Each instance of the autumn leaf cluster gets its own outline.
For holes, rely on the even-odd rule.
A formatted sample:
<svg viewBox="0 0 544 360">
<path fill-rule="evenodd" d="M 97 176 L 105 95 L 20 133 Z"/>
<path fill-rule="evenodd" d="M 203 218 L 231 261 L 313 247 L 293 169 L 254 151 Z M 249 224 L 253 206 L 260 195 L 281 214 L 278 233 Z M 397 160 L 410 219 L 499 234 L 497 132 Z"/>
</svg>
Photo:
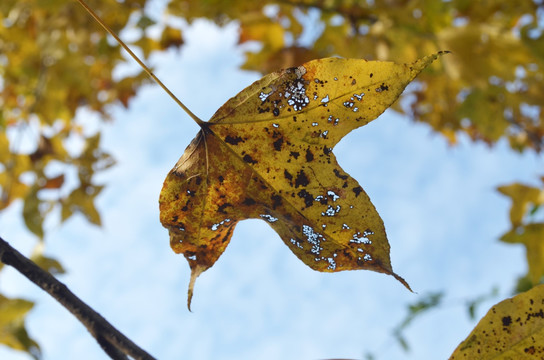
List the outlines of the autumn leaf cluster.
<svg viewBox="0 0 544 360">
<path fill-rule="evenodd" d="M 404 1 L 400 0 L 367 2 L 320 0 L 299 0 L 260 2 L 206 0 L 202 1 L 172 1 L 169 6 L 170 12 L 190 20 L 202 17 L 213 19 L 220 24 L 236 19 L 240 25 L 240 43 L 259 42 L 261 46 L 258 52 L 250 51 L 243 68 L 269 73 L 279 68 L 296 66 L 311 59 L 337 55 L 349 58 L 359 58 L 405 62 L 442 50 L 452 50 L 452 56 L 444 59 L 444 70 L 427 72 L 419 78 L 420 85 L 412 90 L 410 103 L 396 108 L 416 120 L 427 123 L 454 144 L 460 133 L 466 133 L 473 139 L 492 144 L 502 138 L 507 138 L 514 149 L 541 149 L 544 133 L 543 114 L 535 109 L 544 96 L 544 85 L 542 70 L 544 63 L 544 43 L 538 21 L 539 2 L 527 0 L 514 2 L 506 0 L 482 1 Z M 308 22 L 314 27 L 313 39 L 309 35 Z"/>
</svg>

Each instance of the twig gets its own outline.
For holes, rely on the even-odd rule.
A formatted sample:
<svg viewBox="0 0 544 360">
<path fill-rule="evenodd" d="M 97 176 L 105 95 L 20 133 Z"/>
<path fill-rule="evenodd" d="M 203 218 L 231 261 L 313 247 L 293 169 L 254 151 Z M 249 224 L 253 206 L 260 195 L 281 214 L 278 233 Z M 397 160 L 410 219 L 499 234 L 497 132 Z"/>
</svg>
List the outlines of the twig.
<svg viewBox="0 0 544 360">
<path fill-rule="evenodd" d="M 50 274 L 42 269 L 11 246 L 4 239 L 0 237 L 0 260 L 5 264 L 13 267 L 18 271 L 53 297 L 76 317 L 87 329 L 96 340 L 104 351 L 113 359 L 121 359 L 125 360 L 130 357 L 134 359 L 151 360 L 154 358 L 134 343 L 113 326 L 104 318 L 81 300 L 62 283 Z"/>
<path fill-rule="evenodd" d="M 158 78 L 134 53 L 118 36 L 83 0 L 77 0 L 84 9 L 103 27 L 105 31 L 109 33 L 125 50 L 142 68 L 175 102 L 201 127 L 203 126 L 205 122 L 199 118 L 186 107 Z"/>
</svg>

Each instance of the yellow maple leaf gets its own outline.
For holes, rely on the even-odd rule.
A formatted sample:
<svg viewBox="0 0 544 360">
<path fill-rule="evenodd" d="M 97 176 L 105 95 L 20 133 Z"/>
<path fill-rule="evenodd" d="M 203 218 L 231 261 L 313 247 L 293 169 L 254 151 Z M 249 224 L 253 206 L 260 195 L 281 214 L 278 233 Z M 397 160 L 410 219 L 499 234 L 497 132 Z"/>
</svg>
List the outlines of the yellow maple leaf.
<svg viewBox="0 0 544 360">
<path fill-rule="evenodd" d="M 176 253 L 183 253 L 190 265 L 192 271 L 188 300 L 189 307 L 196 277 L 215 263 L 228 244 L 238 221 L 249 218 L 259 218 L 267 221 L 296 256 L 314 270 L 329 272 L 358 269 L 367 269 L 392 275 L 409 289 L 408 284 L 392 270 L 389 255 L 389 246 L 383 222 L 362 187 L 340 168 L 332 152 L 334 145 L 347 133 L 375 119 L 396 100 L 408 83 L 441 53 L 425 57 L 411 64 L 401 64 L 353 59 L 328 58 L 308 62 L 301 66 L 270 74 L 257 81 L 226 102 L 209 121 L 201 123 L 201 130 L 166 178 L 160 197 L 160 220 L 169 231 L 171 246 Z"/>
</svg>

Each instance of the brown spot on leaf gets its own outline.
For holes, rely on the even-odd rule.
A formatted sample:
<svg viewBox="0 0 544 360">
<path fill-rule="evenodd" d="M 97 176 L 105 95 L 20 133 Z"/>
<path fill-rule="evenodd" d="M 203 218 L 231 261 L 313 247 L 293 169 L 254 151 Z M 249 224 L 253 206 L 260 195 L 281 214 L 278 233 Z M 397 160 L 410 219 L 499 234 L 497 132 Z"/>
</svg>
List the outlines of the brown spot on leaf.
<svg viewBox="0 0 544 360">
<path fill-rule="evenodd" d="M 507 327 L 508 326 L 512 323 L 512 320 L 510 316 L 506 316 L 502 318 L 502 322 L 503 326 Z"/>
<path fill-rule="evenodd" d="M 298 159 L 298 156 L 300 156 L 300 153 L 295 151 L 291 151 L 290 154 L 290 156 L 295 157 L 293 158 Z"/>
<path fill-rule="evenodd" d="M 241 142 L 244 142 L 244 140 L 240 137 L 239 136 L 233 137 L 229 135 L 228 134 L 225 138 L 225 142 L 230 144 L 233 145 L 237 145 Z"/>
<path fill-rule="evenodd" d="M 297 178 L 295 180 L 295 187 L 303 186 L 307 186 L 309 184 L 309 180 L 305 173 L 304 174 L 304 170 L 302 170 L 297 174 Z"/>
<path fill-rule="evenodd" d="M 314 156 L 311 150 L 310 149 L 309 147 L 306 151 L 306 161 L 309 162 L 313 161 L 314 160 Z"/>
<path fill-rule="evenodd" d="M 284 140 L 283 137 L 281 137 L 273 143 L 274 149 L 277 151 L 281 151 L 282 145 Z"/>
<path fill-rule="evenodd" d="M 246 197 L 242 203 L 245 205 L 250 206 L 255 204 L 257 202 L 254 199 Z"/>
<path fill-rule="evenodd" d="M 276 194 L 271 196 L 271 200 L 273 201 L 272 205 L 273 209 L 276 209 L 277 207 L 282 205 L 282 197 L 279 195 Z"/>
<path fill-rule="evenodd" d="M 290 182 L 293 178 L 293 175 L 290 173 L 289 173 L 285 168 L 284 173 L 285 178 L 289 180 Z"/>
<path fill-rule="evenodd" d="M 342 175 L 339 170 L 335 169 L 333 171 L 336 177 L 341 178 L 339 179 L 346 180 L 348 177 L 348 175 Z"/>
<path fill-rule="evenodd" d="M 301 198 L 303 198 L 305 203 L 306 207 L 308 207 L 312 206 L 314 202 L 314 198 L 312 194 L 308 193 L 306 190 L 302 189 L 297 195 Z"/>
<path fill-rule="evenodd" d="M 359 186 L 352 189 L 353 193 L 354 192 L 356 197 L 358 197 L 361 192 L 362 192 L 362 188 Z"/>
<path fill-rule="evenodd" d="M 259 162 L 255 160 L 248 154 L 246 154 L 245 156 L 244 154 L 243 160 L 248 163 L 253 164 L 255 164 Z"/>
<path fill-rule="evenodd" d="M 220 205 L 218 208 L 218 212 L 220 212 L 224 214 L 227 214 L 225 210 L 228 207 L 233 207 L 233 205 L 229 203 L 227 203 Z"/>
<path fill-rule="evenodd" d="M 382 83 L 379 88 L 376 88 L 376 92 L 388 91 L 389 90 L 389 86 L 384 84 L 385 83 Z"/>
<path fill-rule="evenodd" d="M 531 318 L 532 317 L 536 317 L 543 318 L 544 320 L 544 312 L 541 308 L 539 312 L 535 312 L 527 314 L 527 320 L 525 321 L 529 321 Z"/>
</svg>

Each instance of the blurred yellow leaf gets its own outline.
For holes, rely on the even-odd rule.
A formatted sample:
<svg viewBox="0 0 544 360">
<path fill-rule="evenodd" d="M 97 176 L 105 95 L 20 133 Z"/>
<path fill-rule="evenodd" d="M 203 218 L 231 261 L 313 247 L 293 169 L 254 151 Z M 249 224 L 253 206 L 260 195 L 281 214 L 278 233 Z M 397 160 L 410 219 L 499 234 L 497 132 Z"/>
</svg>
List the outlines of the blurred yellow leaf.
<svg viewBox="0 0 544 360">
<path fill-rule="evenodd" d="M 510 218 L 513 228 L 514 228 L 522 224 L 524 217 L 527 213 L 531 204 L 536 205 L 544 204 L 544 190 L 540 190 L 540 189 L 519 183 L 514 183 L 506 186 L 501 186 L 497 188 L 499 192 L 511 198 L 512 200 L 512 204 L 510 212 Z"/>
<path fill-rule="evenodd" d="M 536 284 L 540 283 L 544 276 L 544 223 L 533 223 L 525 226 L 522 226 L 508 232 L 501 237 L 500 240 L 507 243 L 519 243 L 525 245 L 528 267 L 528 277 L 532 284 Z"/>
<path fill-rule="evenodd" d="M 67 173 L 75 167 L 81 184 L 70 183 L 70 187 L 94 188 L 94 174 L 114 164 L 112 160 L 98 145 L 82 156 L 67 151 L 66 145 L 76 137 L 84 138 L 80 123 L 73 122 L 76 112 L 83 108 L 97 112 L 105 120 L 109 119 L 110 105 L 119 101 L 126 106 L 141 85 L 150 80 L 140 73 L 122 78 L 112 76 L 114 70 L 125 58 L 119 45 L 110 43 L 106 35 L 83 9 L 73 2 L 60 1 L 2 0 L 0 4 L 0 118 L 0 209 L 5 209 L 18 199 L 24 201 L 23 216 L 28 229 L 40 237 L 44 235 L 42 225 L 44 218 L 53 207 L 61 205 L 62 198 L 69 190 L 62 174 L 50 175 L 46 170 L 51 161 L 65 169 L 61 173 Z M 92 6 L 116 32 L 125 28 L 135 13 L 141 20 L 139 24 L 142 28 L 152 25 L 153 21 L 144 10 L 147 0 L 125 0 L 122 5 L 115 1 L 97 2 Z M 155 48 L 156 42 L 150 40 L 145 31 L 139 31 L 134 41 L 141 43 L 147 52 Z M 84 205 L 86 217 L 98 224 L 99 220 L 95 207 Z M 60 189 L 56 192 L 49 191 L 46 202 L 39 199 L 41 189 Z M 176 43 L 176 32 L 170 32 L 169 43 Z M 22 151 L 22 142 L 26 149 Z"/>
<path fill-rule="evenodd" d="M 25 351 L 31 355 L 34 359 L 38 359 L 40 356 L 40 349 L 37 343 L 29 337 L 25 327 L 24 321 L 27 314 L 33 307 L 33 303 L 29 301 L 21 299 L 10 299 L 0 294 L 0 343 L 5 345 L 13 349 L 18 350 Z"/>
<path fill-rule="evenodd" d="M 25 199 L 23 209 L 23 216 L 25 224 L 29 230 L 41 239 L 44 235 L 43 224 L 44 219 L 44 215 L 40 206 L 42 202 L 38 197 L 39 187 L 36 186 L 31 189 L 29 193 Z"/>
<path fill-rule="evenodd" d="M 274 65 L 294 66 L 298 63 L 288 63 L 289 57 L 273 62 L 276 56 L 282 57 L 293 49 L 304 48 L 316 58 L 335 56 L 373 60 L 395 59 L 405 61 L 444 49 L 451 50 L 454 55 L 437 65 L 436 72 L 428 72 L 420 77 L 415 103 L 408 107 L 396 106 L 396 110 L 404 112 L 415 120 L 429 123 L 433 129 L 446 137 L 450 143 L 455 143 L 459 133 L 467 133 L 472 140 L 493 144 L 502 138 L 508 139 L 513 149 L 520 151 L 527 149 L 542 150 L 544 143 L 544 111 L 540 111 L 544 90 L 544 36 L 540 22 L 541 5 L 533 1 L 405 1 L 401 0 L 381 1 L 317 1 L 306 0 L 277 2 L 271 1 L 253 2 L 234 0 L 227 3 L 215 0 L 199 1 L 182 0 L 169 3 L 169 12 L 190 19 L 205 17 L 222 24 L 235 19 L 240 25 L 240 41 L 255 40 L 264 44 L 257 52 L 249 51 L 243 68 L 268 73 Z"/>
<path fill-rule="evenodd" d="M 182 34 L 181 30 L 167 26 L 166 26 L 163 31 L 159 42 L 161 50 L 167 49 L 171 47 L 179 48 L 184 42 L 183 41 Z"/>
<path fill-rule="evenodd" d="M 240 35 L 240 41 L 241 43 L 253 40 L 262 42 L 264 46 L 271 51 L 275 51 L 282 48 L 284 45 L 284 40 L 285 32 L 282 26 L 278 23 L 274 22 L 263 16 L 262 18 L 258 18 L 251 22 L 245 22 L 241 24 Z"/>
<path fill-rule="evenodd" d="M 43 241 L 40 241 L 35 248 L 31 257 L 30 258 L 34 263 L 44 270 L 54 275 L 63 274 L 65 273 L 65 271 L 61 264 L 57 260 L 45 255 L 44 252 L 44 245 Z"/>
<path fill-rule="evenodd" d="M 71 192 L 69 196 L 62 202 L 61 219 L 64 222 L 75 213 L 81 213 L 91 223 L 100 226 L 101 224 L 101 217 L 95 206 L 95 198 L 100 193 L 104 186 L 95 186 L 90 185 L 78 188 Z"/>
</svg>

